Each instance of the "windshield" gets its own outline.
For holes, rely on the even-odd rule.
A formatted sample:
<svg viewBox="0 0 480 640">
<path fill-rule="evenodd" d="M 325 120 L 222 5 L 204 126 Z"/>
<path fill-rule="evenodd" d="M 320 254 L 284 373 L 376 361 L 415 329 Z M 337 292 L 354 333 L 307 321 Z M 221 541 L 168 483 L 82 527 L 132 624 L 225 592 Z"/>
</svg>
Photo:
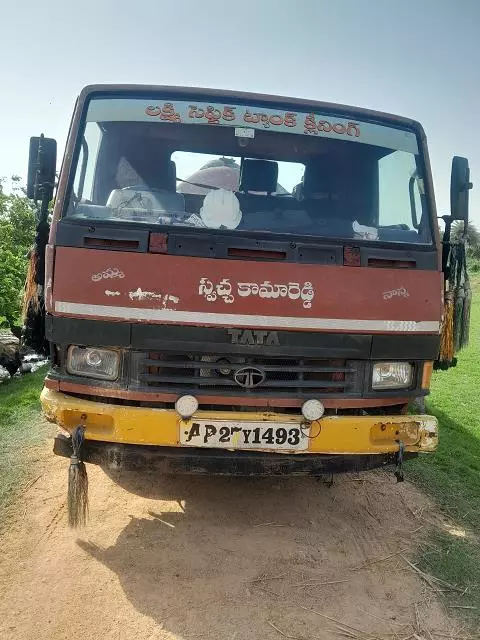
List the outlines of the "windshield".
<svg viewBox="0 0 480 640">
<path fill-rule="evenodd" d="M 159 101 L 136 98 L 98 98 L 90 101 L 67 216 L 180 227 L 246 231 L 412 243 L 431 243 L 420 158 L 415 133 L 398 128 L 323 114 L 266 109 L 262 107 L 176 101 Z"/>
</svg>

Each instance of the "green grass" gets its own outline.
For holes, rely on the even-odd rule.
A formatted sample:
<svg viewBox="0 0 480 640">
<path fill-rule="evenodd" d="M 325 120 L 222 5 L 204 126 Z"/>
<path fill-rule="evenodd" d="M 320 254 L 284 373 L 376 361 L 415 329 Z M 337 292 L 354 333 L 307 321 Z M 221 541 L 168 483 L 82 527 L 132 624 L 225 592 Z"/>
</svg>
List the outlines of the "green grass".
<svg viewBox="0 0 480 640">
<path fill-rule="evenodd" d="M 475 625 L 480 623 L 480 278 L 474 274 L 472 281 L 474 294 L 473 298 L 469 346 L 458 354 L 458 366 L 446 371 L 435 372 L 432 379 L 431 394 L 427 400 L 427 412 L 437 416 L 440 424 L 440 441 L 438 450 L 433 456 L 421 456 L 407 465 L 407 476 L 434 498 L 436 502 L 445 512 L 449 522 L 456 525 L 453 534 L 446 529 L 433 532 L 427 543 L 428 550 L 418 558 L 419 567 L 427 572 L 467 591 L 463 596 L 455 592 L 448 594 L 450 604 L 472 607 L 477 609 L 455 609 L 467 614 Z M 464 528 L 466 536 L 461 536 Z"/>
<path fill-rule="evenodd" d="M 43 443 L 48 427 L 41 418 L 40 411 L 39 395 L 47 368 L 43 367 L 34 373 L 26 375 L 19 379 L 13 379 L 0 384 L 0 512 L 14 500 L 23 483 L 27 482 L 32 473 L 34 461 L 34 446 Z"/>
</svg>

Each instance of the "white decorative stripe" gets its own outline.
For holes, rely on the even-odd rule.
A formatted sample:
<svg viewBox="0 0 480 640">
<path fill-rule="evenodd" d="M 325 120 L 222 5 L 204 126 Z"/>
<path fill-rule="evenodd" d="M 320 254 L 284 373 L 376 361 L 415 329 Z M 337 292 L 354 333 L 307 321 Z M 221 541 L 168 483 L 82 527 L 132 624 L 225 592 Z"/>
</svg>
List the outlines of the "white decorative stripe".
<svg viewBox="0 0 480 640">
<path fill-rule="evenodd" d="M 69 302 L 55 301 L 55 312 L 87 316 L 105 317 L 129 320 L 166 321 L 196 325 L 200 324 L 209 325 L 274 327 L 355 331 L 382 331 L 408 333 L 415 332 L 438 333 L 441 324 L 437 321 L 371 320 L 317 318 L 278 316 L 273 316 L 198 312 L 167 309 L 156 309 L 86 304 Z"/>
</svg>

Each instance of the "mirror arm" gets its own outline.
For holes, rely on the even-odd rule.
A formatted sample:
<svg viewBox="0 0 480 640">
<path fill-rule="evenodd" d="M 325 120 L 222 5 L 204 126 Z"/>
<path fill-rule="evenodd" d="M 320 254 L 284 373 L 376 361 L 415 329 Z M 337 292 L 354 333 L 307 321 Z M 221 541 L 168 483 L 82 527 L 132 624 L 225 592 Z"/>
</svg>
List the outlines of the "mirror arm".
<svg viewBox="0 0 480 640">
<path fill-rule="evenodd" d="M 446 279 L 449 279 L 449 267 L 448 265 L 451 245 L 450 244 L 451 232 L 451 228 L 453 220 L 451 215 L 445 215 L 441 217 L 445 224 L 445 228 L 442 241 L 442 270 L 444 273 Z"/>
<path fill-rule="evenodd" d="M 50 188 L 42 188 L 42 193 L 41 204 L 39 210 L 39 217 L 40 221 L 46 220 L 48 216 L 48 209 L 50 200 L 49 197 Z"/>
</svg>

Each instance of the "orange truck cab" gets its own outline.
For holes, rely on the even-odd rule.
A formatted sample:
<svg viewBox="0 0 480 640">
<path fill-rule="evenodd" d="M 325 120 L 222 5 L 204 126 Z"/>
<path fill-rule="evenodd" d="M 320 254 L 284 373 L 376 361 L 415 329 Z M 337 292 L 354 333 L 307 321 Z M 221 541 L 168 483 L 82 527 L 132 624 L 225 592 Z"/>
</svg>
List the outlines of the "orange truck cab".
<svg viewBox="0 0 480 640">
<path fill-rule="evenodd" d="M 404 456 L 435 450 L 439 433 L 435 416 L 408 414 L 408 404 L 428 394 L 432 367 L 439 354 L 445 276 L 425 134 L 416 121 L 364 109 L 291 98 L 206 89 L 158 86 L 87 86 L 77 99 L 57 188 L 46 258 L 44 289 L 45 329 L 52 361 L 41 397 L 44 414 L 61 428 L 53 449 L 59 455 L 72 456 L 71 431 L 83 426 L 82 460 L 105 465 L 175 472 L 234 474 L 310 474 L 371 468 L 390 463 L 400 465 Z M 31 192 L 53 182 L 48 167 L 55 166 L 53 141 L 33 137 L 30 164 Z M 453 180 L 451 192 L 459 197 L 451 218 L 466 219 L 465 180 Z M 457 157 L 453 164 L 466 175 L 467 162 Z"/>
</svg>

